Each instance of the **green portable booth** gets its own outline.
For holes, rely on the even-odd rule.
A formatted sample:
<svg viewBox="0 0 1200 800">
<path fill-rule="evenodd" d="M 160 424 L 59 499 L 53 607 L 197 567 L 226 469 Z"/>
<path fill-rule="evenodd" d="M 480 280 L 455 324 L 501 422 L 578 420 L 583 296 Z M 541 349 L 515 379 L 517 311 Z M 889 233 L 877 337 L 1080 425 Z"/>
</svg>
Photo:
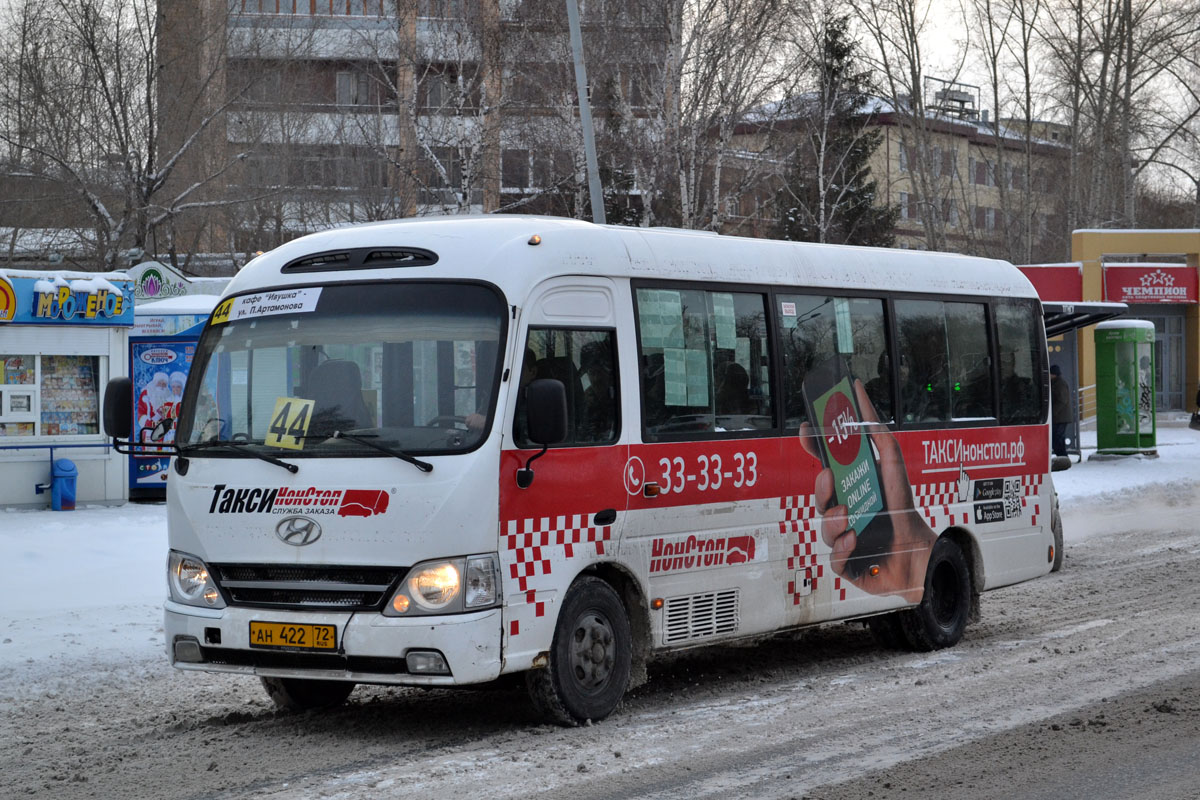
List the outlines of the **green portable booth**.
<svg viewBox="0 0 1200 800">
<path fill-rule="evenodd" d="M 1155 388 L 1154 342 L 1155 330 L 1152 322 L 1139 320 L 1112 320 L 1095 325 L 1095 335 L 1097 415 L 1097 455 L 1156 455 Z"/>
</svg>

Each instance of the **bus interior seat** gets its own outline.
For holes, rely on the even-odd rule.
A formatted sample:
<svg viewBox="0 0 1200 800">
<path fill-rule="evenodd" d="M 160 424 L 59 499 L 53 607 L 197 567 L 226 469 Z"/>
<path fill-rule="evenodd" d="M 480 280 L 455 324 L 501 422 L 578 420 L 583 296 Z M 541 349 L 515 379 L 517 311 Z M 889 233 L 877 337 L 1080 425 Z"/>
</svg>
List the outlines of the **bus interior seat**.
<svg viewBox="0 0 1200 800">
<path fill-rule="evenodd" d="M 321 436 L 328 436 L 339 430 L 349 430 L 371 426 L 371 415 L 363 397 L 361 372 L 356 362 L 342 359 L 330 359 L 319 364 L 310 373 L 308 381 L 308 397 L 315 401 L 309 433 Z"/>
<path fill-rule="evenodd" d="M 750 394 L 750 375 L 742 365 L 731 361 L 723 369 L 716 395 L 716 413 L 720 415 L 743 415 L 757 413 L 758 409 Z"/>
<path fill-rule="evenodd" d="M 580 408 L 584 401 L 581 379 L 577 368 L 569 356 L 551 356 L 538 360 L 536 378 L 541 379 L 554 379 L 562 382 L 566 391 L 568 403 L 568 440 L 572 442 L 575 438 L 575 430 L 580 418 Z"/>
</svg>

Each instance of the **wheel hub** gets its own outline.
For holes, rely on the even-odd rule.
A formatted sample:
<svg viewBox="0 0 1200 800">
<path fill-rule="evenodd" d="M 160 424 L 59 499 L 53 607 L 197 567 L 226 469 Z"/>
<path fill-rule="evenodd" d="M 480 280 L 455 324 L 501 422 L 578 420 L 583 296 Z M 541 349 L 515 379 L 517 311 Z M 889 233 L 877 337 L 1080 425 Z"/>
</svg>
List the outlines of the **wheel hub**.
<svg viewBox="0 0 1200 800">
<path fill-rule="evenodd" d="M 615 660 L 614 636 L 611 625 L 603 615 L 592 613 L 581 618 L 573 633 L 570 655 L 571 672 L 583 688 L 597 688 L 602 686 L 609 680 Z"/>
</svg>

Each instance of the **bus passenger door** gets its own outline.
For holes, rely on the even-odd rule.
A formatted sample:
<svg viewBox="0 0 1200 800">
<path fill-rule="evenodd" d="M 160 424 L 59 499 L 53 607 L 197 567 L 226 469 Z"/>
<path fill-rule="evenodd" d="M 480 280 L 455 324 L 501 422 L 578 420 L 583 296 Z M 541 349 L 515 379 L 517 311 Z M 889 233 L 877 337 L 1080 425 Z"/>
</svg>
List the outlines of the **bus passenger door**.
<svg viewBox="0 0 1200 800">
<path fill-rule="evenodd" d="M 559 605 L 574 578 L 591 564 L 615 560 L 628 499 L 623 474 L 627 453 L 621 405 L 620 347 L 627 323 L 618 324 L 616 289 L 611 280 L 591 277 L 554 278 L 535 290 L 522 316 L 509 372 L 500 469 L 500 557 L 504 584 L 506 669 L 529 667 L 537 653 L 548 649 Z M 567 440 L 549 447 L 545 453 L 530 439 L 524 397 L 524 387 L 536 379 L 554 379 L 563 383 L 567 404 Z M 534 476 L 527 488 L 518 486 L 517 470 L 528 467 Z"/>
<path fill-rule="evenodd" d="M 631 434 L 630 461 L 644 484 L 631 497 L 621 556 L 644 579 L 651 601 L 663 601 L 651 621 L 654 646 L 678 646 L 772 630 L 784 624 L 797 591 L 789 589 L 797 573 L 788 566 L 794 555 L 793 542 L 780 536 L 780 526 L 789 510 L 789 477 L 793 472 L 776 425 L 766 293 L 749 288 L 645 281 L 633 285 L 633 305 L 638 316 L 636 349 L 640 387 L 640 426 Z"/>
</svg>

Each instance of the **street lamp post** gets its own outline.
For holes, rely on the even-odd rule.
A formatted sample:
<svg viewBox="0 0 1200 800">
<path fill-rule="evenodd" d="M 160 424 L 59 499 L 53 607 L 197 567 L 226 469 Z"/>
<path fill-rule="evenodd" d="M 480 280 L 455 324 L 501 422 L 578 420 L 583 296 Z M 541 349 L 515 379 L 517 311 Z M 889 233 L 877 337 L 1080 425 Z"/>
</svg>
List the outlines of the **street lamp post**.
<svg viewBox="0 0 1200 800">
<path fill-rule="evenodd" d="M 570 39 L 573 56 L 580 120 L 584 142 L 585 156 L 593 220 L 596 224 L 606 224 L 606 219 L 602 191 L 600 183 L 594 133 L 590 109 L 590 100 L 587 93 L 587 80 L 583 52 L 580 21 L 577 0 L 566 0 Z"/>
</svg>

